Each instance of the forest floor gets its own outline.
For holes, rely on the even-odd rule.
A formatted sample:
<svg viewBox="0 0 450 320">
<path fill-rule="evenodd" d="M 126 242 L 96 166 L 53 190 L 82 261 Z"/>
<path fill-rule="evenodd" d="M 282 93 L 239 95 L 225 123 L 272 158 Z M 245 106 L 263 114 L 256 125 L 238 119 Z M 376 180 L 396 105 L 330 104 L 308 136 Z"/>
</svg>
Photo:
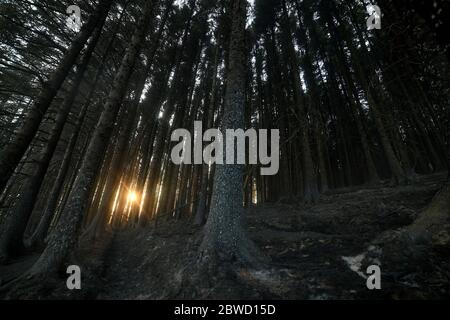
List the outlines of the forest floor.
<svg viewBox="0 0 450 320">
<path fill-rule="evenodd" d="M 450 262 L 448 250 L 431 250 L 419 263 L 404 259 L 403 252 L 389 251 L 383 260 L 374 262 L 381 267 L 381 290 L 368 290 L 366 284 L 366 258 L 374 240 L 387 231 L 396 230 L 411 223 L 430 202 L 435 193 L 441 188 L 445 178 L 444 174 L 421 176 L 411 185 L 393 188 L 385 185 L 374 188 L 342 189 L 322 195 L 318 204 L 305 205 L 295 201 L 288 201 L 246 209 L 246 229 L 261 251 L 271 259 L 264 267 L 257 270 L 240 267 L 215 276 L 204 284 L 191 279 L 202 234 L 200 229 L 183 220 L 162 225 L 156 231 L 152 228 L 140 228 L 118 231 L 94 246 L 81 247 L 74 262 L 82 264 L 82 290 L 69 291 L 65 287 L 65 281 L 55 280 L 33 290 L 16 290 L 6 296 L 16 298 L 137 299 L 431 299 L 448 298 L 450 294 Z"/>
</svg>

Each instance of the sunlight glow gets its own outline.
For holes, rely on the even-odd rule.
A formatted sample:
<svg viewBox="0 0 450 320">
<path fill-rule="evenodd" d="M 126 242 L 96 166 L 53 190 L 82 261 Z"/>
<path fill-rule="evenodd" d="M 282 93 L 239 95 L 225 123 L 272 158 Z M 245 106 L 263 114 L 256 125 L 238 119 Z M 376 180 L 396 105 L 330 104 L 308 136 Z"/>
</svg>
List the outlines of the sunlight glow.
<svg viewBox="0 0 450 320">
<path fill-rule="evenodd" d="M 137 201 L 138 197 L 138 194 L 134 191 L 129 191 L 128 195 L 127 197 L 129 202 L 133 202 Z"/>
</svg>

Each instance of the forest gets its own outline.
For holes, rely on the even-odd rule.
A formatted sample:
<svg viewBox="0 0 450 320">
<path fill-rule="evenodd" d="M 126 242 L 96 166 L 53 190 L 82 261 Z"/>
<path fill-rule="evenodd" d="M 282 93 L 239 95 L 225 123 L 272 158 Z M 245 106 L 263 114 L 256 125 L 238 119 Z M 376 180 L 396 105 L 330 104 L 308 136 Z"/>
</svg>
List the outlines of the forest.
<svg viewBox="0 0 450 320">
<path fill-rule="evenodd" d="M 0 299 L 300 299 L 326 300 L 345 299 L 442 299 L 450 296 L 450 84 L 449 1 L 443 0 L 75 0 L 0 0 Z M 214 133 L 247 131 L 237 144 Z M 191 151 L 198 161 L 183 161 Z M 190 138 L 180 142 L 177 129 Z M 248 133 L 259 132 L 257 145 Z M 177 162 L 173 154 L 183 149 Z M 250 153 L 259 151 L 258 162 Z M 264 169 L 279 164 L 268 174 Z M 227 162 L 218 160 L 227 153 Z"/>
</svg>

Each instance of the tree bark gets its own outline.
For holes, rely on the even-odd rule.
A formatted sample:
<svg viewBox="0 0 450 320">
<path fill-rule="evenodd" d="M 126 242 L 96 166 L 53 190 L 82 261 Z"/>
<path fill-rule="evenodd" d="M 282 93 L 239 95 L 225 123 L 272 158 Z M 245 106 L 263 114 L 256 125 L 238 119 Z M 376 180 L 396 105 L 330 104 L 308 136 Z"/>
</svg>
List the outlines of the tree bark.
<svg viewBox="0 0 450 320">
<path fill-rule="evenodd" d="M 51 159 L 56 148 L 68 116 L 72 107 L 90 60 L 102 31 L 103 26 L 106 16 L 104 16 L 102 21 L 100 21 L 98 27 L 85 52 L 76 73 L 74 81 L 67 96 L 58 112 L 50 133 L 49 139 L 38 153 L 30 155 L 27 163 L 24 169 L 27 173 L 26 177 L 18 179 L 17 183 L 22 184 L 20 195 L 14 199 L 13 204 L 7 208 L 7 212 L 6 217 L 2 223 L 2 230 L 0 238 L 0 261 L 7 259 L 12 250 L 17 252 L 23 247 L 23 235 L 34 206 Z"/>
<path fill-rule="evenodd" d="M 257 257 L 254 253 L 254 244 L 247 238 L 242 226 L 243 202 L 243 165 L 231 164 L 217 164 L 216 167 L 210 213 L 204 229 L 204 237 L 200 249 L 200 261 L 213 263 L 218 260 L 231 261 L 237 261 L 245 263 L 253 263 Z M 225 108 L 221 128 L 223 133 L 227 129 L 236 129 L 244 127 L 245 80 L 246 51 L 245 42 L 246 6 L 247 0 L 233 0 L 232 5 L 232 13 L 233 19 L 230 44 L 229 63 L 225 101 Z M 224 150 L 226 150 L 226 143 L 224 143 Z"/>
<path fill-rule="evenodd" d="M 90 141 L 77 176 L 61 215 L 54 229 L 50 235 L 47 247 L 29 272 L 33 275 L 45 275 L 55 271 L 61 266 L 70 250 L 76 245 L 77 236 L 87 204 L 89 195 L 99 166 L 101 162 L 114 126 L 116 116 L 127 87 L 128 80 L 133 70 L 136 58 L 139 54 L 147 32 L 147 28 L 149 24 L 149 20 L 152 16 L 155 3 L 154 1 L 148 1 L 145 6 L 145 12 L 139 17 L 138 22 L 130 43 L 123 58 L 119 69 L 114 80 L 113 85 L 96 128 Z"/>
<path fill-rule="evenodd" d="M 300 130 L 300 136 L 303 176 L 303 197 L 305 203 L 314 203 L 318 201 L 320 194 L 319 192 L 317 176 L 312 157 L 309 135 L 308 114 L 304 93 L 302 90 L 302 86 L 299 72 L 299 60 L 292 41 L 292 33 L 287 9 L 285 1 L 283 1 L 283 29 L 285 40 L 285 44 L 290 63 L 293 80 L 293 84 L 294 100 L 298 109 Z"/>
<path fill-rule="evenodd" d="M 199 198 L 195 214 L 194 224 L 199 226 L 204 225 L 206 221 L 206 217 L 207 209 L 206 207 L 208 179 L 209 169 L 209 164 L 203 164 L 201 172 L 200 189 Z M 218 65 L 220 57 L 220 50 L 217 45 L 216 49 L 213 68 L 214 68 L 211 88 L 212 92 L 210 103 L 206 112 L 206 126 L 205 130 L 212 128 L 214 121 L 214 108 L 216 99 L 217 85 L 217 81 Z"/>
<path fill-rule="evenodd" d="M 14 138 L 7 147 L 0 152 L 0 193 L 3 189 L 30 144 L 38 129 L 43 117 L 73 66 L 80 52 L 91 35 L 98 23 L 106 18 L 113 0 L 101 0 L 95 12 L 89 19 L 87 23 L 83 25 L 79 33 L 75 38 L 66 52 L 56 70 L 51 74 L 49 78 L 44 84 L 38 96 L 28 112 L 23 124 L 14 134 Z"/>
</svg>

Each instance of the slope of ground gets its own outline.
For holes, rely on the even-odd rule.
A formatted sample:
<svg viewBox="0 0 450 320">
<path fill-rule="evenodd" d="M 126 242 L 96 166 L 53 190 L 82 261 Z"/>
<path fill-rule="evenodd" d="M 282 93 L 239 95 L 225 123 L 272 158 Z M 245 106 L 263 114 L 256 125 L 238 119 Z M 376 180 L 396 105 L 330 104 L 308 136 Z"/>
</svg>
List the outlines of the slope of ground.
<svg viewBox="0 0 450 320">
<path fill-rule="evenodd" d="M 272 259 L 264 270 L 252 270 L 244 269 L 212 279 L 206 284 L 198 283 L 190 280 L 190 269 L 195 261 L 197 247 L 202 233 L 185 221 L 180 221 L 176 225 L 156 230 L 136 230 L 117 233 L 113 241 L 101 290 L 96 298 L 103 299 L 219 298 L 249 299 L 262 298 L 305 299 L 402 298 L 440 298 L 449 294 L 449 274 L 448 258 L 437 252 L 430 253 L 429 259 L 412 271 L 403 272 L 403 266 L 399 264 L 398 271 L 383 272 L 383 261 L 379 262 L 382 272 L 382 291 L 368 291 L 363 269 L 354 272 L 357 256 L 369 246 L 371 241 L 384 231 L 396 229 L 411 223 L 420 211 L 425 208 L 441 185 L 443 175 L 419 177 L 415 184 L 398 188 L 385 187 L 357 190 L 343 190 L 323 196 L 317 205 L 305 206 L 300 203 L 271 204 L 247 210 L 246 224 L 251 236 L 262 250 Z"/>
<path fill-rule="evenodd" d="M 24 292 L 16 291 L 12 297 L 67 298 L 124 299 L 385 299 L 423 299 L 448 297 L 450 292 L 450 262 L 447 250 L 429 252 L 419 264 L 387 257 L 385 261 L 375 261 L 381 268 L 382 290 L 367 290 L 365 268 L 362 262 L 372 241 L 385 231 L 398 229 L 411 223 L 429 203 L 444 181 L 445 175 L 420 176 L 414 184 L 395 188 L 384 186 L 373 188 L 339 190 L 322 196 L 319 203 L 314 205 L 305 205 L 295 201 L 253 207 L 246 210 L 245 225 L 251 237 L 271 261 L 261 269 L 227 269 L 208 279 L 200 281 L 194 277 L 198 246 L 202 235 L 200 229 L 193 227 L 189 221 L 180 220 L 175 223 L 163 224 L 156 229 L 151 228 L 116 231 L 109 240 L 101 242 L 93 249 L 78 252 L 76 261 L 84 266 L 83 291 L 71 292 L 65 289 L 65 280 L 53 290 Z M 389 253 L 393 258 L 403 256 L 394 252 Z"/>
</svg>

